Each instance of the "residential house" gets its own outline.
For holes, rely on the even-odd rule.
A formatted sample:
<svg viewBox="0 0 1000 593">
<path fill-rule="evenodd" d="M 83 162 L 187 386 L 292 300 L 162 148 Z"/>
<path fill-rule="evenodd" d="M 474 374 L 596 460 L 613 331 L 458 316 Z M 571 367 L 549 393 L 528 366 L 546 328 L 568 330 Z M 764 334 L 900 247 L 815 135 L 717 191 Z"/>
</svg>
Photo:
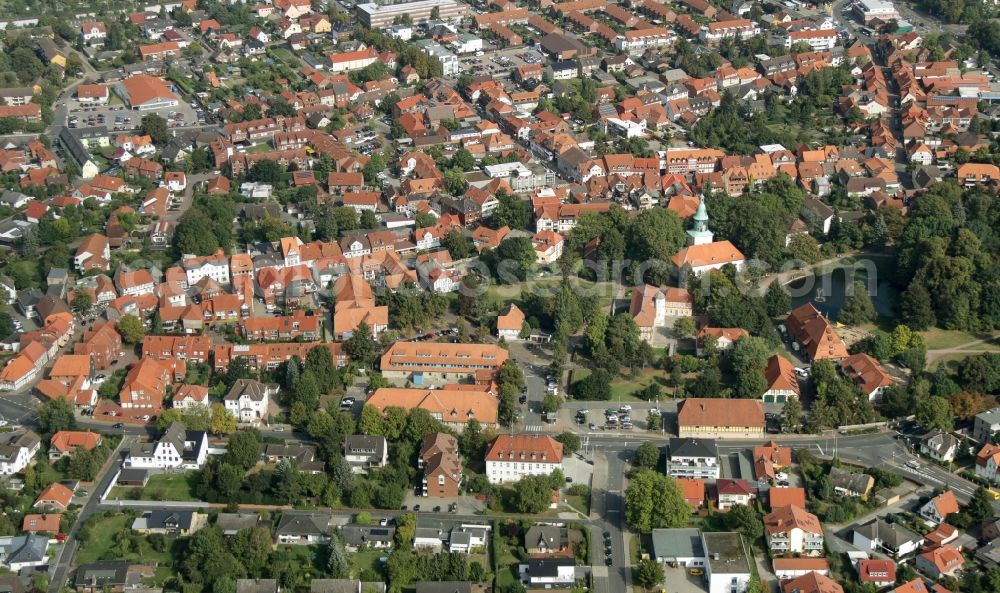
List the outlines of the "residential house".
<svg viewBox="0 0 1000 593">
<path fill-rule="evenodd" d="M 520 334 L 524 326 L 525 320 L 525 315 L 517 305 L 512 303 L 506 313 L 502 314 L 497 317 L 497 332 L 498 338 L 508 342 L 516 341 L 520 340 Z"/>
<path fill-rule="evenodd" d="M 518 568 L 521 579 L 529 589 L 536 589 L 563 588 L 572 586 L 576 581 L 576 558 L 532 558 L 526 563 L 520 564 Z"/>
<path fill-rule="evenodd" d="M 767 388 L 762 396 L 765 403 L 784 403 L 791 399 L 797 399 L 800 395 L 800 387 L 794 365 L 786 357 L 776 354 L 769 359 L 765 368 L 764 373 L 767 384 Z"/>
<path fill-rule="evenodd" d="M 945 577 L 954 577 L 961 571 L 965 561 L 961 552 L 956 547 L 945 545 L 918 555 L 915 562 L 917 569 L 936 580 Z"/>
<path fill-rule="evenodd" d="M 573 555 L 569 544 L 568 529 L 562 526 L 548 525 L 533 525 L 524 533 L 524 544 L 526 552 L 532 556 L 554 556 Z"/>
<path fill-rule="evenodd" d="M 881 395 L 884 390 L 893 384 L 893 377 L 872 357 L 864 352 L 845 357 L 841 362 L 841 372 L 846 376 L 871 400 Z"/>
<path fill-rule="evenodd" d="M 869 583 L 878 588 L 887 587 L 893 585 L 896 581 L 896 565 L 891 559 L 862 559 L 858 561 L 856 568 L 858 573 L 859 581 L 863 584 Z"/>
<path fill-rule="evenodd" d="M 74 344 L 73 353 L 79 355 L 89 355 L 95 369 L 99 370 L 107 368 L 123 354 L 121 338 L 116 329 L 115 323 L 111 321 L 100 323 L 95 323 L 91 328 L 84 331 L 82 342 Z"/>
<path fill-rule="evenodd" d="M 717 501 L 717 508 L 721 511 L 729 510 L 734 505 L 750 506 L 751 502 L 756 496 L 755 488 L 751 487 L 748 481 L 743 479 L 727 479 L 718 479 L 715 486 L 716 499 Z"/>
<path fill-rule="evenodd" d="M 874 485 L 874 478 L 868 474 L 857 472 L 846 471 L 836 467 L 832 467 L 830 471 L 829 476 L 835 493 L 842 496 L 848 496 L 866 499 Z"/>
<path fill-rule="evenodd" d="M 229 390 L 224 398 L 225 408 L 236 418 L 239 423 L 255 425 L 267 421 L 269 414 L 270 397 L 277 394 L 277 385 L 271 385 L 250 379 L 238 379 Z"/>
<path fill-rule="evenodd" d="M 71 431 L 63 430 L 55 433 L 50 439 L 49 456 L 50 462 L 69 456 L 81 449 L 87 451 L 91 451 L 102 443 L 102 437 L 100 433 L 87 431 Z"/>
<path fill-rule="evenodd" d="M 128 452 L 123 467 L 145 469 L 198 469 L 205 463 L 208 453 L 207 433 L 200 431 L 190 431 L 180 422 L 173 422 L 156 442 L 138 444 Z"/>
<path fill-rule="evenodd" d="M 235 588 L 235 593 L 281 593 L 281 587 L 280 582 L 276 579 L 265 579 L 261 578 L 253 579 L 242 579 L 236 579 Z"/>
<path fill-rule="evenodd" d="M 0 475 L 8 476 L 22 471 L 29 465 L 40 450 L 40 436 L 30 429 L 21 429 L 10 432 L 0 434 Z"/>
<path fill-rule="evenodd" d="M 6 536 L 0 537 L 0 566 L 18 574 L 23 569 L 45 565 L 49 560 L 47 553 L 50 539 L 44 535 L 30 533 L 22 536 Z"/>
<path fill-rule="evenodd" d="M 706 560 L 701 532 L 694 528 L 672 528 L 668 529 L 653 529 L 651 535 L 654 560 L 662 564 L 687 568 L 699 568 L 704 567 Z"/>
<path fill-rule="evenodd" d="M 680 437 L 716 437 L 721 435 L 730 436 L 737 435 L 763 437 L 765 432 L 765 424 L 763 404 L 759 401 L 735 399 L 687 398 L 682 402 L 678 415 L 678 428 Z"/>
<path fill-rule="evenodd" d="M 702 543 L 706 558 L 705 571 L 708 593 L 745 593 L 751 577 L 750 559 L 745 542 L 739 532 L 703 532 L 702 537 Z"/>
<path fill-rule="evenodd" d="M 689 438 L 671 438 L 669 443 L 667 457 L 667 474 L 674 478 L 718 479 L 720 470 L 717 445 L 713 439 Z"/>
<path fill-rule="evenodd" d="M 932 498 L 920 508 L 919 512 L 920 516 L 936 525 L 945 522 L 950 515 L 959 512 L 959 504 L 953 491 L 948 490 Z"/>
<path fill-rule="evenodd" d="M 782 593 L 843 593 L 843 589 L 841 585 L 829 577 L 815 572 L 811 572 L 782 583 L 781 588 Z"/>
<path fill-rule="evenodd" d="M 976 475 L 992 482 L 1000 482 L 1000 445 L 986 444 L 977 452 L 975 471 Z"/>
<path fill-rule="evenodd" d="M 277 544 L 310 545 L 329 544 L 331 531 L 330 526 L 330 516 L 326 514 L 294 512 L 284 512 L 279 520 L 274 532 Z"/>
<path fill-rule="evenodd" d="M 61 532 L 61 524 L 62 514 L 57 514 L 44 513 L 40 514 L 25 514 L 22 523 L 22 531 L 29 533 L 38 533 L 47 534 L 54 536 Z M 0 584 L 0 591 L 4 591 L 3 584 Z M 11 593 L 9 590 L 4 593 Z"/>
<path fill-rule="evenodd" d="M 810 301 L 802 305 L 791 312 L 786 321 L 786 326 L 793 340 L 793 349 L 801 352 L 811 361 L 826 359 L 838 361 L 848 357 L 847 348 L 831 324 Z"/>
<path fill-rule="evenodd" d="M 900 524 L 887 522 L 883 517 L 877 517 L 855 527 L 852 533 L 852 544 L 857 548 L 864 550 L 875 550 L 883 552 L 897 559 L 903 557 L 908 556 L 919 550 L 923 538 Z"/>
<path fill-rule="evenodd" d="M 144 512 L 131 523 L 132 530 L 145 535 L 154 534 L 160 534 L 174 536 L 189 536 L 204 526 L 207 521 L 207 515 L 189 510 L 153 510 Z"/>
<path fill-rule="evenodd" d="M 818 517 L 797 506 L 786 506 L 775 509 L 772 513 L 765 515 L 763 520 L 768 547 L 773 555 L 793 554 L 811 556 L 822 556 L 824 551 L 823 532 Z"/>
<path fill-rule="evenodd" d="M 486 474 L 490 483 L 516 482 L 527 475 L 549 475 L 556 469 L 562 469 L 563 444 L 546 435 L 521 434 L 517 435 L 499 435 L 490 445 L 485 458 Z"/>
<path fill-rule="evenodd" d="M 780 446 L 774 440 L 766 442 L 763 446 L 757 446 L 753 448 L 752 457 L 754 465 L 754 475 L 759 480 L 775 480 L 778 472 L 791 466 L 791 448 Z"/>
<path fill-rule="evenodd" d="M 1000 432 L 1000 407 L 996 407 L 976 414 L 973 426 L 972 437 L 977 441 L 984 444 L 990 443 L 994 435 Z"/>
<path fill-rule="evenodd" d="M 960 443 L 959 439 L 952 434 L 938 430 L 933 430 L 921 438 L 920 445 L 920 452 L 938 461 L 950 463 L 954 461 L 959 449 Z"/>
<path fill-rule="evenodd" d="M 344 458 L 351 466 L 353 472 L 362 474 L 367 473 L 368 469 L 384 467 L 387 463 L 388 457 L 388 445 L 384 436 L 376 435 L 349 435 L 344 438 Z"/>
<path fill-rule="evenodd" d="M 462 462 L 460 458 L 457 439 L 451 435 L 443 433 L 434 433 L 424 437 L 418 460 L 418 467 L 422 469 L 424 473 L 422 484 L 423 494 L 428 497 L 451 498 L 458 496 L 463 478 Z"/>
<path fill-rule="evenodd" d="M 79 272 L 85 273 L 91 270 L 109 270 L 110 249 L 107 237 L 96 233 L 84 238 L 77 250 L 74 260 L 74 265 Z"/>
<path fill-rule="evenodd" d="M 71 489 L 59 482 L 54 482 L 40 492 L 33 505 L 33 508 L 48 510 L 66 511 L 69 507 L 72 501 L 73 493 Z"/>
<path fill-rule="evenodd" d="M 394 526 L 348 524 L 343 526 L 339 530 L 344 542 L 346 551 L 357 552 L 363 549 L 387 549 L 392 547 L 395 530 Z"/>
</svg>

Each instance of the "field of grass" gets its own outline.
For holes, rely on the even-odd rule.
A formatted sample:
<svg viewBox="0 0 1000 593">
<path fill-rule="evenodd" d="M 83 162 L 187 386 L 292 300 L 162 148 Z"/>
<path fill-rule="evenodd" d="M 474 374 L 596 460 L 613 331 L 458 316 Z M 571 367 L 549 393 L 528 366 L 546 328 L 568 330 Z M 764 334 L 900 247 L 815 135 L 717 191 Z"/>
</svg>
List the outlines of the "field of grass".
<svg viewBox="0 0 1000 593">
<path fill-rule="evenodd" d="M 134 518 L 131 514 L 117 514 L 112 516 L 96 519 L 89 528 L 89 534 L 85 543 L 79 547 L 75 562 L 78 565 L 94 562 L 101 560 L 122 559 L 165 567 L 170 565 L 172 561 L 169 540 L 167 549 L 161 552 L 153 549 L 146 537 L 136 534 L 132 539 L 132 544 L 124 555 L 116 544 L 116 534 L 125 531 L 131 532 L 131 524 Z"/>
</svg>

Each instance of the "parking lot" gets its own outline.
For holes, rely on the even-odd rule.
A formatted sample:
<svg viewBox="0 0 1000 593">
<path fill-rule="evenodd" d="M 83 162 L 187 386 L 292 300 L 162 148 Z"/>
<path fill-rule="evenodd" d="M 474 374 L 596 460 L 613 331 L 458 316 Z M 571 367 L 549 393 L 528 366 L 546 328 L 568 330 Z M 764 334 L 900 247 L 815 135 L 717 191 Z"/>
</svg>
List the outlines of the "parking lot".
<svg viewBox="0 0 1000 593">
<path fill-rule="evenodd" d="M 174 107 L 142 111 L 134 111 L 125 106 L 119 97 L 113 94 L 107 105 L 97 105 L 81 104 L 74 98 L 67 99 L 67 124 L 69 128 L 104 127 L 113 132 L 130 132 L 138 129 L 144 115 L 156 114 L 167 120 L 168 127 L 175 128 L 204 123 L 204 113 L 198 108 L 183 102 Z"/>
<path fill-rule="evenodd" d="M 460 59 L 461 63 L 469 70 L 473 76 L 479 76 L 488 75 L 498 77 L 509 77 L 512 69 L 529 64 L 541 64 L 544 58 L 537 50 L 522 48 L 515 48 L 496 52 L 487 52 L 480 56 L 469 55 Z"/>
</svg>

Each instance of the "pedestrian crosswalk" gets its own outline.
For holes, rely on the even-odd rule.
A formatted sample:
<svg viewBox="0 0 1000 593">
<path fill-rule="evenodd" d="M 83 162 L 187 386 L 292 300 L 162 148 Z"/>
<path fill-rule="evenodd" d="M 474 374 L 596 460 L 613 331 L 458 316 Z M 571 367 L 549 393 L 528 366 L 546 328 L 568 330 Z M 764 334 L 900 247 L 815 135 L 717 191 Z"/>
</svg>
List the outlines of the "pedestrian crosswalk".
<svg viewBox="0 0 1000 593">
<path fill-rule="evenodd" d="M 525 431 L 528 432 L 541 432 L 545 429 L 543 425 L 527 425 L 529 426 L 525 426 Z"/>
</svg>

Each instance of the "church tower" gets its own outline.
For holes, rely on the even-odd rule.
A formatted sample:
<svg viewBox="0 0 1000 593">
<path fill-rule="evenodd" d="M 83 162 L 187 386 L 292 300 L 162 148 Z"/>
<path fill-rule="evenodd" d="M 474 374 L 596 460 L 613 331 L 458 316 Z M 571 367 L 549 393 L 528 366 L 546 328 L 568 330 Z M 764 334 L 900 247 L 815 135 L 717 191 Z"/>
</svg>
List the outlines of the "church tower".
<svg viewBox="0 0 1000 593">
<path fill-rule="evenodd" d="M 704 196 L 702 196 L 696 212 L 693 218 L 694 222 L 693 228 L 687 231 L 688 236 L 687 245 L 699 245 L 712 243 L 714 238 L 714 233 L 708 229 L 708 216 Z"/>
</svg>

